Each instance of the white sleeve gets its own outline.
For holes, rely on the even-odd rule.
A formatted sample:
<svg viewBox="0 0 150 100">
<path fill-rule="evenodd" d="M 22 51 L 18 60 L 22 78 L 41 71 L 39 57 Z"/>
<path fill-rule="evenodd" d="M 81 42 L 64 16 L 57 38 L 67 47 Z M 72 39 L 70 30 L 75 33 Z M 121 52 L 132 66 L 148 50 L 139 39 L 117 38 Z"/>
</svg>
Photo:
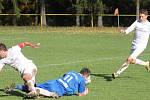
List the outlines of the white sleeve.
<svg viewBox="0 0 150 100">
<path fill-rule="evenodd" d="M 127 34 L 134 30 L 137 22 L 136 20 L 132 25 L 125 30 L 126 35 Z"/>
<path fill-rule="evenodd" d="M 5 65 L 1 59 L 0 61 L 0 71 L 1 71 L 4 65 Z"/>
<path fill-rule="evenodd" d="M 15 46 L 13 46 L 12 49 L 16 51 L 21 51 L 21 48 L 17 45 Z"/>
</svg>

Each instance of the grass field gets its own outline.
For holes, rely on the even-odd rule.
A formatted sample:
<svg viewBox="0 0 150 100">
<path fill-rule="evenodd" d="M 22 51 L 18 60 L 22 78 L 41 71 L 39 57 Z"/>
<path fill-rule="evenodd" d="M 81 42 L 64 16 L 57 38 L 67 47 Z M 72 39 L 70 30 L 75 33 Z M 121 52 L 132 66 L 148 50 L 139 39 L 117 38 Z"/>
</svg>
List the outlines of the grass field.
<svg viewBox="0 0 150 100">
<path fill-rule="evenodd" d="M 128 55 L 130 51 L 130 47 L 133 35 L 131 34 L 124 36 L 119 33 L 118 28 L 87 28 L 83 27 L 79 28 L 73 27 L 74 28 L 54 27 L 46 27 L 42 29 L 38 27 L 0 27 L 0 42 L 3 42 L 10 47 L 20 42 L 26 41 L 35 42 L 40 42 L 41 44 L 40 48 L 36 49 L 30 48 L 29 47 L 22 49 L 25 56 L 33 60 L 36 65 L 37 65 L 38 69 L 37 82 L 39 83 L 51 79 L 55 79 L 59 77 L 64 73 L 71 70 L 79 71 L 84 65 L 90 68 L 92 72 L 91 79 L 92 77 L 92 83 L 88 85 L 90 91 L 88 95 L 83 97 L 71 96 L 65 96 L 58 99 L 61 100 L 150 100 L 150 73 L 146 72 L 143 66 L 132 65 L 122 74 L 118 78 L 114 80 L 111 79 L 111 74 L 118 69 L 118 68 L 124 61 Z M 19 100 L 23 99 L 22 95 L 17 93 L 13 95 L 8 95 L 3 92 L 4 87 L 13 83 L 23 83 L 18 73 L 8 66 L 7 66 L 0 72 L 0 100 Z M 150 42 L 148 46 L 143 55 L 140 56 L 141 59 L 146 60 L 150 59 Z M 51 98 L 45 98 L 44 100 L 50 99 Z M 37 99 L 39 100 L 43 100 L 43 99 Z"/>
</svg>

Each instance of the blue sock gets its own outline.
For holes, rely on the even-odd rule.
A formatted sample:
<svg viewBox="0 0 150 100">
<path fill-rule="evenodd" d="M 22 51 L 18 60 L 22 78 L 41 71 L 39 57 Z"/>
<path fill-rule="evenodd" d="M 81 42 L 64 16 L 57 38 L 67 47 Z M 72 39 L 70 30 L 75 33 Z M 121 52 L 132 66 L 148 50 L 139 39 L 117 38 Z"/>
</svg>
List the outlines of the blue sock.
<svg viewBox="0 0 150 100">
<path fill-rule="evenodd" d="M 16 85 L 15 89 L 16 89 L 20 90 L 24 92 L 30 92 L 28 90 L 28 86 L 26 85 Z"/>
</svg>

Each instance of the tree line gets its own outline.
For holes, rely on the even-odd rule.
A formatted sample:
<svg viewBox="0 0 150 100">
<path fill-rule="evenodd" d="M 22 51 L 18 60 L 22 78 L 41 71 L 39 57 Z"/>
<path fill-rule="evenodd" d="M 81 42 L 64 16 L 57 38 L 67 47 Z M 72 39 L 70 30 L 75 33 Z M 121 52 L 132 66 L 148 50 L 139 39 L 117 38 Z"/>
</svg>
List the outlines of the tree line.
<svg viewBox="0 0 150 100">
<path fill-rule="evenodd" d="M 149 5 L 150 7 L 150 0 L 0 0 L 0 14 L 13 14 L 11 15 L 1 15 L 0 18 L 0 25 L 18 25 L 22 26 L 39 25 L 41 24 L 47 26 L 98 26 L 117 26 L 117 17 L 112 15 L 117 7 L 119 10 L 119 15 L 123 14 L 124 15 L 128 14 L 132 15 L 136 15 L 138 10 L 137 9 L 138 7 L 150 10 Z M 133 22 L 136 18 L 136 16 L 120 16 L 119 18 L 120 24 L 121 26 L 125 26 Z M 59 16 L 55 15 L 44 15 L 47 14 L 74 14 L 69 16 L 63 15 Z M 38 14 L 36 15 L 20 15 L 22 14 Z M 111 16 L 103 16 L 106 14 L 111 14 Z M 42 22 L 41 19 L 41 15 L 42 17 Z"/>
</svg>

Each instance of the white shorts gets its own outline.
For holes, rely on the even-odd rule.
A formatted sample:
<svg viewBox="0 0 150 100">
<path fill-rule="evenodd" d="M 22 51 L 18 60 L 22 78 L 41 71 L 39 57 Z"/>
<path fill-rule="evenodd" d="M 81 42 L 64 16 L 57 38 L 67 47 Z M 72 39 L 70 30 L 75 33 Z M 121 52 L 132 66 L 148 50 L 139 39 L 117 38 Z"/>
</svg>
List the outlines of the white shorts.
<svg viewBox="0 0 150 100">
<path fill-rule="evenodd" d="M 35 83 L 35 77 L 37 73 L 37 68 L 35 64 L 31 62 L 31 63 L 26 64 L 25 68 L 22 74 L 22 75 L 25 74 L 30 74 L 32 78 L 32 79 Z"/>
<path fill-rule="evenodd" d="M 144 48 L 137 48 L 135 49 L 131 49 L 130 57 L 134 58 L 135 59 L 146 49 Z"/>
</svg>

